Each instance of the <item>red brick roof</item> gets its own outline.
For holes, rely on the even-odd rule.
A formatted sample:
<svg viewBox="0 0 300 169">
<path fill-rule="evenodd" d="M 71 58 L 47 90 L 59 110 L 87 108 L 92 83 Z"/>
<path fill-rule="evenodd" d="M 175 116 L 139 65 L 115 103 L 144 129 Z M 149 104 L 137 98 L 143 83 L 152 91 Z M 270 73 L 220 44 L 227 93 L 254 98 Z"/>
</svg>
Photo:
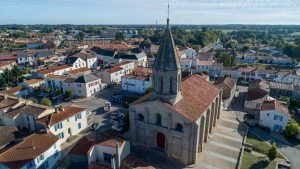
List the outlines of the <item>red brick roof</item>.
<svg viewBox="0 0 300 169">
<path fill-rule="evenodd" d="M 192 76 L 183 82 L 182 81 L 181 88 L 181 93 L 183 97 L 183 99 L 178 102 L 178 103 L 174 105 L 164 102 L 165 104 L 176 111 L 183 116 L 192 121 L 196 121 L 206 110 L 214 100 L 219 94 L 221 91 L 218 87 L 210 83 L 204 78 L 200 75 L 196 75 L 198 74 Z M 137 100 L 138 101 L 133 102 L 133 105 L 143 103 L 149 101 L 150 98 L 151 100 L 152 93 L 150 93 L 146 95 Z"/>
<path fill-rule="evenodd" d="M 30 85 L 37 83 L 45 81 L 42 79 L 29 79 L 31 80 L 26 80 L 25 84 L 26 82 L 29 86 Z"/>
<path fill-rule="evenodd" d="M 3 91 L 1 93 L 9 94 L 13 94 L 21 91 L 25 89 L 25 88 L 21 86 L 17 86 Z"/>
<path fill-rule="evenodd" d="M 129 74 L 122 76 L 122 78 L 134 79 L 139 80 L 149 80 L 150 77 L 152 73 L 152 69 L 143 67 L 136 67 L 133 72 L 132 72 Z"/>
<path fill-rule="evenodd" d="M 261 108 L 262 111 L 271 110 L 275 110 L 284 114 L 289 115 L 289 111 L 287 107 L 278 101 L 274 100 L 270 100 L 272 101 L 264 101 Z"/>
<path fill-rule="evenodd" d="M 124 69 L 120 67 L 114 67 L 108 70 L 106 71 L 111 74 L 122 70 Z"/>
<path fill-rule="evenodd" d="M 50 134 L 39 132 L 41 133 L 35 133 L 23 139 L 23 141 L 17 144 L 12 146 L 2 153 L 0 155 L 0 163 L 12 169 L 18 169 L 22 167 L 45 152 L 51 147 L 58 141 L 57 137 L 51 133 L 48 133 Z"/>
<path fill-rule="evenodd" d="M 87 155 L 88 152 L 92 146 L 96 145 L 100 145 L 110 147 L 115 147 L 117 143 L 121 146 L 125 141 L 125 138 L 122 136 L 116 131 L 112 129 L 108 129 L 100 133 L 96 132 L 93 132 L 86 136 L 81 139 L 74 147 L 71 151 L 70 153 L 72 154 L 83 155 Z"/>
<path fill-rule="evenodd" d="M 67 72 L 71 74 L 83 73 L 87 71 L 90 71 L 90 69 L 86 67 L 83 67 L 69 71 Z"/>
<path fill-rule="evenodd" d="M 36 72 L 43 74 L 47 74 L 52 73 L 56 71 L 64 69 L 71 68 L 71 66 L 67 65 L 63 65 L 61 66 L 57 66 L 49 69 L 39 70 Z"/>
<path fill-rule="evenodd" d="M 68 78 L 68 76 L 57 75 L 53 75 L 51 74 L 46 76 L 48 77 L 46 78 L 56 79 L 60 80 L 64 80 Z"/>
<path fill-rule="evenodd" d="M 19 103 L 19 100 L 17 98 L 13 98 L 9 97 L 8 98 L 4 98 L 4 96 L 0 96 L 0 109 L 6 108 L 17 104 Z"/>
<path fill-rule="evenodd" d="M 85 110 L 85 108 L 73 105 L 69 105 L 71 106 L 64 107 L 64 111 L 62 111 L 56 112 L 44 117 L 37 120 L 35 121 L 38 123 L 47 126 L 52 126 L 57 123 L 75 115 Z"/>
<path fill-rule="evenodd" d="M 246 101 L 261 101 L 261 102 L 267 97 L 269 93 L 266 91 L 262 89 L 258 88 L 254 88 L 252 89 L 248 89 L 248 92 L 246 94 Z"/>
</svg>

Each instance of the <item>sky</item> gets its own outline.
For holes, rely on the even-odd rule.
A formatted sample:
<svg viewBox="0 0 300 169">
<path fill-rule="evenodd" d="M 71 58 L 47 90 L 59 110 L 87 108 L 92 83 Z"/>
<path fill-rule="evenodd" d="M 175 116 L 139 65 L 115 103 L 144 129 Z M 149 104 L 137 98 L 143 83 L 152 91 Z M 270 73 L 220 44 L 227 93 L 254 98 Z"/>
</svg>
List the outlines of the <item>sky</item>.
<svg viewBox="0 0 300 169">
<path fill-rule="evenodd" d="M 166 24 L 168 0 L 0 0 L 0 24 L 156 24 Z M 173 24 L 192 24 L 196 25 L 207 24 L 278 24 L 282 25 L 285 24 L 300 25 L 300 0 L 170 0 L 170 22 Z"/>
</svg>

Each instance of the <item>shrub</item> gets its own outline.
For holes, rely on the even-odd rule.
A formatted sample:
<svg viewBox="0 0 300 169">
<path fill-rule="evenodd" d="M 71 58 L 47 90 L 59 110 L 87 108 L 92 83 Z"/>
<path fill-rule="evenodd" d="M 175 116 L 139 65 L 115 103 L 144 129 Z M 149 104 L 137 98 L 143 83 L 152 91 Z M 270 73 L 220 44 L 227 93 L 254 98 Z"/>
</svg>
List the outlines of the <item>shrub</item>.
<svg viewBox="0 0 300 169">
<path fill-rule="evenodd" d="M 41 100 L 41 104 L 47 106 L 51 106 L 52 104 L 51 100 L 47 99 L 49 98 L 44 98 L 42 99 Z"/>
<path fill-rule="evenodd" d="M 299 133 L 299 127 L 297 123 L 293 122 L 288 122 L 288 123 L 284 132 L 285 136 L 292 138 L 296 138 Z"/>
<path fill-rule="evenodd" d="M 55 92 L 56 95 L 58 95 L 62 94 L 62 90 L 58 89 L 56 89 Z"/>
<path fill-rule="evenodd" d="M 67 98 L 72 98 L 74 95 L 72 90 L 66 90 L 65 95 Z"/>
<path fill-rule="evenodd" d="M 275 143 L 273 143 L 272 146 L 269 151 L 267 155 L 269 157 L 270 161 L 273 161 L 278 155 L 278 153 L 277 148 Z"/>
<path fill-rule="evenodd" d="M 51 89 L 49 87 L 45 87 L 44 90 L 44 92 L 49 93 L 51 92 Z"/>
</svg>

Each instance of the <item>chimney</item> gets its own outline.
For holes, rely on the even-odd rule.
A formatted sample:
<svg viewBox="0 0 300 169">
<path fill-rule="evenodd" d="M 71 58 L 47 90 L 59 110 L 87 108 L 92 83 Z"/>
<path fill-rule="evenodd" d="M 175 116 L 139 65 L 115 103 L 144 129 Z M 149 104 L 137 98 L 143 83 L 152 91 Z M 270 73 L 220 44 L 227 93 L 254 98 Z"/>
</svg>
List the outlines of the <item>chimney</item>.
<svg viewBox="0 0 300 169">
<path fill-rule="evenodd" d="M 59 107 L 57 107 L 59 106 L 55 107 L 55 113 L 58 113 L 59 111 Z"/>
<path fill-rule="evenodd" d="M 4 99 L 7 99 L 8 97 L 8 95 L 7 94 L 3 94 Z"/>
<path fill-rule="evenodd" d="M 116 147 L 116 151 L 113 159 L 113 168 L 116 169 L 120 169 L 120 164 L 121 164 L 120 160 L 119 149 L 119 145 L 117 142 L 115 149 Z"/>
<path fill-rule="evenodd" d="M 66 110 L 65 109 L 63 105 L 60 105 L 60 110 L 62 111 Z"/>
<path fill-rule="evenodd" d="M 46 129 L 46 133 L 49 134 L 50 130 L 49 126 L 47 126 Z M 50 121 L 49 120 L 49 122 L 50 122 Z"/>
</svg>

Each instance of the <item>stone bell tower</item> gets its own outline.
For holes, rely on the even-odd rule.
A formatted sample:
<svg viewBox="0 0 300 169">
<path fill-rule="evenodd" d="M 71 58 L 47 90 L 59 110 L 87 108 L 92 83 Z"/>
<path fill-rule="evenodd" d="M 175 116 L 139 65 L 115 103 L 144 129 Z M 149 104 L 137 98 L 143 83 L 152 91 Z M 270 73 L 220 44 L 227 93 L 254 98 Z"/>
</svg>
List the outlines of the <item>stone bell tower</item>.
<svg viewBox="0 0 300 169">
<path fill-rule="evenodd" d="M 180 86 L 181 86 L 181 71 L 180 64 L 176 49 L 172 35 L 169 23 L 169 17 L 167 20 L 167 26 L 164 33 L 158 52 L 153 68 L 153 76 L 154 92 L 154 96 L 164 100 L 172 104 L 175 104 L 182 98 Z"/>
</svg>

